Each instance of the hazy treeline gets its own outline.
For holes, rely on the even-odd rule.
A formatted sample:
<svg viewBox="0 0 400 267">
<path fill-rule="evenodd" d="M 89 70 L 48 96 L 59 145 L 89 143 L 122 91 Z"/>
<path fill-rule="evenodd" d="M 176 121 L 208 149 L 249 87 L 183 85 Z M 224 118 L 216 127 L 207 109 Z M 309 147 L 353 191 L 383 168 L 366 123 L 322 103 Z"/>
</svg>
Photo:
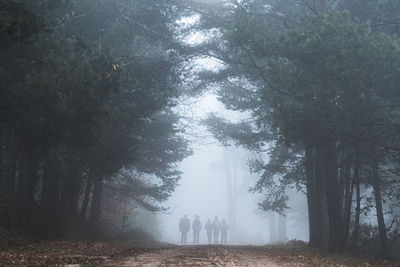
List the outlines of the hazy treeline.
<svg viewBox="0 0 400 267">
<path fill-rule="evenodd" d="M 398 13 L 400 6 L 399 1 L 326 1 L 322 0 L 302 1 L 245 0 L 231 2 L 214 11 L 219 16 L 203 16 L 204 29 L 218 28 L 222 34 L 203 46 L 205 53 L 224 62 L 226 66 L 211 81 L 219 84 L 218 95 L 228 109 L 248 112 L 249 117 L 238 124 L 212 114 L 206 122 L 217 138 L 226 143 L 233 142 L 259 154 L 251 162 L 252 171 L 260 174 L 260 179 L 251 190 L 265 193 L 265 200 L 259 205 L 263 209 L 284 213 L 287 206 L 289 188 L 295 188 L 306 193 L 308 206 L 310 246 L 329 248 L 332 252 L 347 249 L 357 249 L 369 243 L 379 243 L 383 257 L 389 255 L 391 246 L 399 235 L 400 182 L 399 177 L 400 123 L 400 41 L 398 37 Z"/>
<path fill-rule="evenodd" d="M 102 195 L 106 189 L 113 193 L 116 198 L 133 200 L 150 210 L 159 210 L 161 201 L 166 200 L 177 184 L 180 174 L 176 164 L 191 153 L 179 124 L 179 117 L 173 110 L 179 96 L 178 69 L 179 55 L 175 52 L 179 46 L 173 39 L 173 24 L 176 20 L 177 9 L 167 1 L 150 1 L 146 0 L 128 1 L 121 0 L 115 1 L 92 0 L 84 1 L 24 1 L 0 0 L 0 224 L 50 234 L 89 226 L 93 230 L 101 221 Z"/>
</svg>

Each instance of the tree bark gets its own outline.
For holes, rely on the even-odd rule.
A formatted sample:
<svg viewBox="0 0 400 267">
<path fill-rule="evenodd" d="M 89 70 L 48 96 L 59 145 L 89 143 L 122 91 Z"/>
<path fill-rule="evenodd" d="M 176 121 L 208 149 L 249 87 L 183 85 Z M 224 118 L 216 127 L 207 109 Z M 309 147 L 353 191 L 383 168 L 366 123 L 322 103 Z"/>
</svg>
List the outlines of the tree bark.
<svg viewBox="0 0 400 267">
<path fill-rule="evenodd" d="M 328 140 L 323 143 L 322 151 L 324 174 L 326 185 L 326 191 L 328 211 L 329 223 L 329 242 L 328 246 L 329 250 L 335 252 L 339 252 L 343 251 L 344 228 L 344 224 L 342 208 L 342 203 L 339 180 L 338 177 L 337 168 L 336 145 L 334 141 Z"/>
<path fill-rule="evenodd" d="M 375 200 L 377 217 L 379 234 L 381 250 L 381 256 L 384 258 L 390 258 L 390 248 L 387 235 L 386 227 L 385 225 L 383 212 L 381 192 L 380 182 L 380 178 L 378 165 L 376 153 L 376 149 L 375 146 L 372 150 L 372 164 L 373 185 Z"/>
<path fill-rule="evenodd" d="M 46 234 L 51 234 L 57 231 L 60 225 L 60 215 L 58 211 L 59 192 L 60 178 L 60 174 L 58 170 L 58 165 L 55 160 L 51 159 L 52 154 L 47 161 L 47 165 L 44 171 L 42 185 L 42 193 L 41 197 L 40 206 L 39 230 Z"/>
<path fill-rule="evenodd" d="M 93 196 L 92 200 L 91 205 L 89 220 L 89 224 L 92 228 L 97 226 L 100 219 L 101 213 L 101 203 L 103 188 L 103 179 L 99 177 L 96 177 L 94 181 Z"/>
<path fill-rule="evenodd" d="M 90 194 L 92 186 L 92 174 L 90 170 L 88 174 L 87 181 L 84 196 L 81 207 L 78 219 L 78 226 L 81 227 L 85 224 L 87 213 L 87 209 L 88 207 Z"/>
<path fill-rule="evenodd" d="M 306 144 L 305 149 L 305 164 L 307 183 L 306 181 L 309 226 L 309 245 L 313 247 L 323 248 L 327 248 L 328 240 L 328 226 L 327 213 L 324 183 L 322 181 L 320 164 L 321 154 L 320 156 L 321 149 L 314 147 L 310 144 Z"/>
<path fill-rule="evenodd" d="M 0 191 L 0 201 L 1 205 L 0 212 L 0 223 L 7 227 L 14 225 L 16 222 L 16 194 L 15 190 L 16 186 L 17 151 L 15 140 L 15 132 L 8 129 L 4 129 L 2 134 L 1 147 L 1 155 Z"/>
<path fill-rule="evenodd" d="M 356 248 L 358 241 L 359 232 L 360 228 L 360 222 L 361 204 L 360 185 L 360 183 L 358 175 L 355 177 L 356 199 L 356 203 L 355 214 L 354 218 L 355 218 L 352 242 L 352 248 Z"/>
<path fill-rule="evenodd" d="M 345 186 L 344 205 L 344 233 L 343 244 L 343 248 L 345 248 L 349 232 L 350 224 L 351 210 L 353 194 L 354 182 L 350 177 L 351 169 L 350 159 L 347 156 L 344 160 L 343 173 L 343 177 Z"/>
</svg>

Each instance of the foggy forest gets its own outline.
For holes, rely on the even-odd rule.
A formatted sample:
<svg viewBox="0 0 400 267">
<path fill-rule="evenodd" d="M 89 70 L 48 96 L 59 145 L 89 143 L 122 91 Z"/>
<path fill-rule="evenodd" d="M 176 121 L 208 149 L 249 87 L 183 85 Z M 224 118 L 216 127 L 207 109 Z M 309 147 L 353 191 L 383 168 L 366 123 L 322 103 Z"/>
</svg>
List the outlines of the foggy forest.
<svg viewBox="0 0 400 267">
<path fill-rule="evenodd" d="M 400 0 L 0 0 L 0 266 L 400 266 Z"/>
</svg>

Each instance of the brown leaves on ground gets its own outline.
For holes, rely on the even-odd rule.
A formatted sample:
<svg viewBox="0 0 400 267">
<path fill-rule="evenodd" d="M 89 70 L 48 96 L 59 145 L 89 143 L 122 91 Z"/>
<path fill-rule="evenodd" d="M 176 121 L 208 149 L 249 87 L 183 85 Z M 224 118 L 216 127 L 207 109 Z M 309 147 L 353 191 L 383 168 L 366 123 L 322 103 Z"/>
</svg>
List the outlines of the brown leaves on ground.
<svg viewBox="0 0 400 267">
<path fill-rule="evenodd" d="M 58 242 L 52 242 L 42 241 L 42 242 L 25 246 L 17 247 L 1 252 L 0 253 L 0 266 L 64 266 L 68 264 L 86 264 L 99 265 L 111 258 L 122 257 L 130 255 L 129 249 L 117 246 L 108 245 L 97 242 L 70 242 L 66 241 Z"/>
<path fill-rule="evenodd" d="M 328 254 L 302 246 L 285 245 L 265 246 L 227 246 L 209 245 L 193 246 L 155 245 L 150 246 L 138 245 L 130 246 L 114 245 L 97 242 L 49 242 L 44 241 L 40 243 L 9 249 L 0 253 L 0 266 L 400 266 L 393 263 L 378 261 L 368 261 L 350 256 Z"/>
</svg>

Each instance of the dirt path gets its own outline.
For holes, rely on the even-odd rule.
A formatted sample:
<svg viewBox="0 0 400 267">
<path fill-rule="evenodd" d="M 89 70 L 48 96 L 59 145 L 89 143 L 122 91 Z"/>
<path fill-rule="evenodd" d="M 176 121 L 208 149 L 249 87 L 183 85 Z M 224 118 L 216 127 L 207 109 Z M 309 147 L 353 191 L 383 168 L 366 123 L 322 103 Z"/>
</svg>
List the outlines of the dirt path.
<svg viewBox="0 0 400 267">
<path fill-rule="evenodd" d="M 182 246 L 178 247 L 175 247 L 160 249 L 140 254 L 124 259 L 107 263 L 106 266 L 146 266 L 150 267 L 157 266 L 272 266 L 289 266 L 284 264 L 275 262 L 266 255 L 262 255 L 259 251 L 254 251 L 254 247 L 251 249 L 244 247 L 222 246 Z M 305 266 L 301 264 L 295 264 L 291 263 L 290 266 Z"/>
<path fill-rule="evenodd" d="M 303 244 L 290 244 L 263 246 L 227 246 L 211 245 L 189 246 L 179 246 L 168 244 L 155 243 L 145 244 L 141 242 L 134 245 L 111 244 L 98 242 L 72 242 L 68 241 L 52 242 L 43 241 L 39 243 L 16 247 L 0 251 L 0 266 L 66 266 L 70 267 L 87 266 L 122 266 L 218 266 L 336 266 L 400 266 L 400 263 L 392 263 L 391 265 L 387 262 L 368 260 L 351 255 L 347 256 L 330 254 L 317 250 L 308 248 Z"/>
</svg>

